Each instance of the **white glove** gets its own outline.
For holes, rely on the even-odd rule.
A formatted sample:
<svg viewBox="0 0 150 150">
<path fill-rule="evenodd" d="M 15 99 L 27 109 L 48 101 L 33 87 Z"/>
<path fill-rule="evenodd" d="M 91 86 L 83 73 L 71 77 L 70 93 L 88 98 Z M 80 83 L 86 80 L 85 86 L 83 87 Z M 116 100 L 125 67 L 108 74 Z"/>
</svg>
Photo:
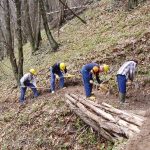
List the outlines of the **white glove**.
<svg viewBox="0 0 150 150">
<path fill-rule="evenodd" d="M 59 77 L 56 73 L 56 79 L 59 79 Z"/>
<path fill-rule="evenodd" d="M 91 83 L 89 84 L 93 84 L 94 83 L 93 80 L 88 81 Z"/>
</svg>

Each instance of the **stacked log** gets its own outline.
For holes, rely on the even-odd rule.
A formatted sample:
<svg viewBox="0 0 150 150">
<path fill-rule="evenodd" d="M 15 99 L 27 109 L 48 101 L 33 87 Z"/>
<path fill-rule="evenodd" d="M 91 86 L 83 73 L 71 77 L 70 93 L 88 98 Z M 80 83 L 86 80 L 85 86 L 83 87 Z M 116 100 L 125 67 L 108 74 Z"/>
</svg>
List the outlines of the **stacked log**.
<svg viewBox="0 0 150 150">
<path fill-rule="evenodd" d="M 89 125 L 95 130 L 99 132 L 103 137 L 110 141 L 114 142 L 122 137 L 124 138 L 128 138 L 133 137 L 134 134 L 140 132 L 140 128 L 146 118 L 142 116 L 133 113 L 129 113 L 125 111 L 117 109 L 110 105 L 105 103 L 102 103 L 101 105 L 87 99 L 81 96 L 73 94 L 66 94 L 65 97 L 66 97 L 66 101 L 72 111 L 74 111 L 83 121 Z"/>
</svg>

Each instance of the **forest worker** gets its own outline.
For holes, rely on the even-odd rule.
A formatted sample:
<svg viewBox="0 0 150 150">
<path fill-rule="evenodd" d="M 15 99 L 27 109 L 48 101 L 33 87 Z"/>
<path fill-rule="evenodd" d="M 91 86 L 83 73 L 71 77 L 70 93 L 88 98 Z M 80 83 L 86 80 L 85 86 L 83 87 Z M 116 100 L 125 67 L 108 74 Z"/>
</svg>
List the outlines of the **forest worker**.
<svg viewBox="0 0 150 150">
<path fill-rule="evenodd" d="M 90 63 L 85 65 L 84 65 L 81 70 L 82 77 L 85 91 L 86 97 L 88 97 L 92 100 L 96 99 L 95 98 L 91 93 L 92 93 L 93 81 L 93 76 L 91 75 L 95 75 L 96 77 L 97 82 L 100 84 L 101 82 L 99 78 L 99 73 L 102 72 L 108 72 L 109 70 L 109 66 L 105 64 L 100 66 L 99 68 L 99 65 L 96 63 Z"/>
<path fill-rule="evenodd" d="M 20 79 L 20 83 L 21 87 L 20 88 L 21 90 L 20 103 L 23 103 L 24 101 L 25 94 L 27 87 L 31 88 L 32 92 L 33 90 L 34 96 L 35 97 L 37 97 L 39 94 L 36 88 L 36 77 L 37 73 L 34 69 L 30 69 L 28 73 L 27 73 Z"/>
<path fill-rule="evenodd" d="M 61 89 L 62 88 L 64 87 L 64 77 L 63 73 L 67 74 L 65 73 L 67 73 L 67 69 L 65 63 L 55 63 L 50 69 L 51 78 L 50 81 L 51 89 L 51 93 L 54 93 L 55 91 L 55 78 L 57 77 L 58 78 L 59 76 L 60 80 L 59 83 Z"/>
<path fill-rule="evenodd" d="M 124 103 L 125 102 L 126 92 L 126 84 L 129 79 L 131 83 L 130 83 L 131 85 L 135 76 L 136 67 L 138 63 L 138 61 L 136 60 L 130 60 L 132 61 L 128 61 L 123 64 L 119 69 L 117 73 L 117 79 L 119 92 L 119 96 L 120 102 Z"/>
</svg>

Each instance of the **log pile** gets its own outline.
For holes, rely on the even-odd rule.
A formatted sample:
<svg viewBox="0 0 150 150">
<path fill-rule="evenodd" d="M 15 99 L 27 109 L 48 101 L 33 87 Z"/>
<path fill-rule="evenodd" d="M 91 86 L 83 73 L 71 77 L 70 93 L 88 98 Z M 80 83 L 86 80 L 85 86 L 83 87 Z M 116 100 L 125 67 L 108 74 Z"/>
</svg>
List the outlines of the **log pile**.
<svg viewBox="0 0 150 150">
<path fill-rule="evenodd" d="M 110 141 L 114 142 L 118 139 L 123 138 L 128 138 L 133 137 L 134 134 L 140 132 L 140 128 L 146 118 L 142 116 L 131 113 L 117 109 L 108 104 L 104 103 L 100 104 L 96 104 L 95 102 L 88 100 L 86 98 L 72 94 L 66 94 L 65 97 L 66 97 L 66 101 L 72 111 L 76 113 L 83 121 L 89 125 L 95 130 L 99 132 L 103 137 Z"/>
</svg>

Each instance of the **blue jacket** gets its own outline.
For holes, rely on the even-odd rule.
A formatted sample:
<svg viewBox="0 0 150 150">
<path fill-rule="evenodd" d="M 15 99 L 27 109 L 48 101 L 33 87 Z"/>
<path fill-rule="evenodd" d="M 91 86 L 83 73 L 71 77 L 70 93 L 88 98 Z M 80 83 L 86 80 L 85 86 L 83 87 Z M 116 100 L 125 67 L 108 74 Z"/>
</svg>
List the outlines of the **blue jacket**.
<svg viewBox="0 0 150 150">
<path fill-rule="evenodd" d="M 55 63 L 52 67 L 52 71 L 54 74 L 58 74 L 61 70 L 60 69 L 60 63 Z M 64 72 L 67 73 L 67 71 L 66 66 Z"/>
<path fill-rule="evenodd" d="M 88 72 L 90 76 L 91 72 L 90 71 L 92 70 L 94 66 L 98 66 L 98 67 L 100 66 L 96 63 L 90 63 L 88 64 L 87 64 L 82 67 L 82 71 L 84 71 L 84 70 Z M 101 82 L 99 78 L 99 72 L 95 74 L 97 82 L 100 84 Z"/>
</svg>

